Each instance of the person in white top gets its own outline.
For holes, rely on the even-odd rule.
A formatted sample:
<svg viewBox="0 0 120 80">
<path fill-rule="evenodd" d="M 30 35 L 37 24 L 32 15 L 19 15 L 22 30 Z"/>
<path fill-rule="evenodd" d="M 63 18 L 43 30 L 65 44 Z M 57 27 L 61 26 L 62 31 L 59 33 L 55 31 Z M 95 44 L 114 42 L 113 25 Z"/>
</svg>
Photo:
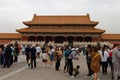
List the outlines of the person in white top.
<svg viewBox="0 0 120 80">
<path fill-rule="evenodd" d="M 50 67 L 53 68 L 53 54 L 54 52 L 52 46 L 50 46 L 50 48 L 48 52 L 50 60 Z"/>
<path fill-rule="evenodd" d="M 25 55 L 25 45 L 23 45 L 25 44 L 21 45 L 22 50 L 22 54 Z"/>
<path fill-rule="evenodd" d="M 45 50 L 43 50 L 42 57 L 43 67 L 46 67 L 48 61 L 47 58 L 47 54 Z"/>
<path fill-rule="evenodd" d="M 40 45 L 39 47 L 37 43 L 36 48 L 37 58 L 40 58 L 40 54 L 42 51 L 40 47 Z"/>
<path fill-rule="evenodd" d="M 107 70 L 108 64 L 107 60 L 109 56 L 109 53 L 107 51 L 107 47 L 105 45 L 102 49 L 102 50 L 97 51 L 100 53 L 101 57 L 102 72 L 103 74 L 107 74 Z"/>
</svg>

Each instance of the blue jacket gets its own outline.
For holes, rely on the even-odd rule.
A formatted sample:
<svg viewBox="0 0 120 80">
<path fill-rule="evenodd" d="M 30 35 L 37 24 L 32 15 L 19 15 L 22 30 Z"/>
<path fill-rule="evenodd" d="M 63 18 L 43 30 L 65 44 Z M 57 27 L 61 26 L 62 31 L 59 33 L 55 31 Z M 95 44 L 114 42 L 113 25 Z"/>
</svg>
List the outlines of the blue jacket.
<svg viewBox="0 0 120 80">
<path fill-rule="evenodd" d="M 67 58 L 69 57 L 67 56 L 71 53 L 71 49 L 70 51 L 69 49 L 64 52 L 64 57 Z"/>
<path fill-rule="evenodd" d="M 31 58 L 36 58 L 36 49 L 37 48 L 33 47 L 31 49 Z"/>
</svg>

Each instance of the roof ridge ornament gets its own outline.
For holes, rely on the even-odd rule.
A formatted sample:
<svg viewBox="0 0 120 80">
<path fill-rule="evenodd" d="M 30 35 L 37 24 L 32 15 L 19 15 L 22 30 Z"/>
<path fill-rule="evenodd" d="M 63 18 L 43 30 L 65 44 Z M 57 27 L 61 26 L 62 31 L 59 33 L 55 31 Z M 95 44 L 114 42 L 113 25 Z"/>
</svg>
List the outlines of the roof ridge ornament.
<svg viewBox="0 0 120 80">
<path fill-rule="evenodd" d="M 34 17 L 38 15 L 36 14 L 35 12 Z"/>
<path fill-rule="evenodd" d="M 87 16 L 89 16 L 89 13 L 87 13 Z"/>
</svg>

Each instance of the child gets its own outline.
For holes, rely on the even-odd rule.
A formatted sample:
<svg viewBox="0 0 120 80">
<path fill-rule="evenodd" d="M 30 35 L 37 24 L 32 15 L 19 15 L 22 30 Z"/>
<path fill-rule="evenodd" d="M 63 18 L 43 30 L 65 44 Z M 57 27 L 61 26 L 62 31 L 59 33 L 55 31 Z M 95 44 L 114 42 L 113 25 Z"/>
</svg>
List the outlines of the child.
<svg viewBox="0 0 120 80">
<path fill-rule="evenodd" d="M 47 61 L 47 56 L 46 52 L 43 52 L 42 56 L 42 60 L 44 64 L 43 66 L 46 67 Z"/>
<path fill-rule="evenodd" d="M 81 66 L 77 65 L 76 68 L 73 69 L 73 76 L 76 77 L 79 75 L 79 71 L 80 67 Z"/>
</svg>

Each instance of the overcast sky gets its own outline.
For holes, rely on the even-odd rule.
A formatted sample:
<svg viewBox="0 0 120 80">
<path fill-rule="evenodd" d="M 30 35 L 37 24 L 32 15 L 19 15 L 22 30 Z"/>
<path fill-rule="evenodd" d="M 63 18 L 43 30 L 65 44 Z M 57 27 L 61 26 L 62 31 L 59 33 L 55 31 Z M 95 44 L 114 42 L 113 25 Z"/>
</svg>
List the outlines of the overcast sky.
<svg viewBox="0 0 120 80">
<path fill-rule="evenodd" d="M 25 21 L 29 21 L 33 18 L 33 14 L 42 15 L 86 15 L 88 12 L 90 15 L 90 17 L 92 21 L 99 21 L 99 24 L 95 27 L 101 29 L 106 30 L 106 33 L 120 33 L 120 0 L 0 0 L 0 33 L 15 33 L 17 28 L 18 29 L 27 27 L 21 22 Z"/>
</svg>

